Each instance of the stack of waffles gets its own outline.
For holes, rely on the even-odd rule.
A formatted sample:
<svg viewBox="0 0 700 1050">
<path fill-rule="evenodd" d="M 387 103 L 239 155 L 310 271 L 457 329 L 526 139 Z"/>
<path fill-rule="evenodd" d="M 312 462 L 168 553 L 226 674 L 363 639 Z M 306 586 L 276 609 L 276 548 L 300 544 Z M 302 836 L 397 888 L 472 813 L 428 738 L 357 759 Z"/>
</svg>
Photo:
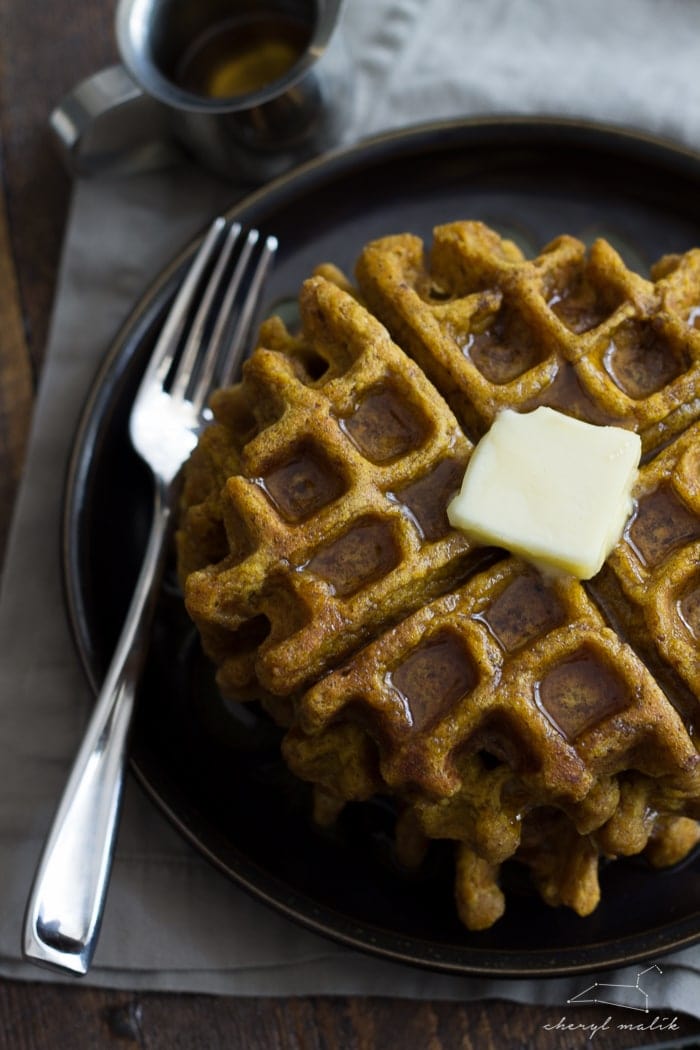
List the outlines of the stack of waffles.
<svg viewBox="0 0 700 1050">
<path fill-rule="evenodd" d="M 460 222 L 437 228 L 429 256 L 419 238 L 404 234 L 368 244 L 357 262 L 357 288 L 326 264 L 301 288 L 299 330 L 291 333 L 277 317 L 266 322 L 240 383 L 213 396 L 214 422 L 204 433 L 186 471 L 177 550 L 186 603 L 226 696 L 259 700 L 286 729 L 282 752 L 292 771 L 314 785 L 314 815 L 322 825 L 336 820 L 346 804 L 389 795 L 396 805 L 396 849 L 405 865 L 419 865 L 432 838 L 455 841 L 458 914 L 469 929 L 487 928 L 504 912 L 500 865 L 512 859 L 524 865 L 545 901 L 587 914 L 598 904 L 600 859 L 643 853 L 652 865 L 667 866 L 684 858 L 700 838 L 700 763 L 695 730 L 700 692 L 700 250 L 660 260 L 648 280 L 628 270 L 610 244 L 599 239 L 589 251 L 573 237 L 559 237 L 533 259 L 480 223 Z M 584 584 L 570 577 L 548 577 L 502 550 L 480 548 L 449 525 L 445 508 L 461 482 L 472 449 L 502 409 L 528 410 L 544 404 L 592 424 L 612 424 L 639 432 L 644 450 L 632 516 L 599 575 Z"/>
</svg>

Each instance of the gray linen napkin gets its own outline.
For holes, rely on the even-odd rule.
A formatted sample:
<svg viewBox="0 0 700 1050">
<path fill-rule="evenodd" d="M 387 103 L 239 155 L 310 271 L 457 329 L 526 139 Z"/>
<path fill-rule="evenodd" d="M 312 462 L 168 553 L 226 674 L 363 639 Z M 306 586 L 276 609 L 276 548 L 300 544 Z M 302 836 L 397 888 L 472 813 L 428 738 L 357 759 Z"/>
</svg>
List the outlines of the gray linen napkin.
<svg viewBox="0 0 700 1050">
<path fill-rule="evenodd" d="M 77 416 L 102 356 L 136 300 L 168 260 L 218 210 L 233 202 L 232 187 L 185 164 L 162 172 L 78 183 L 74 192 L 45 367 L 26 470 L 9 545 L 0 604 L 0 973 L 17 978 L 61 980 L 20 960 L 21 919 L 35 864 L 91 703 L 70 639 L 62 599 L 59 552 L 59 520 L 64 472 Z M 348 138 L 422 118 L 509 112 L 581 115 L 670 135 L 691 145 L 700 145 L 697 62 L 700 51 L 700 7 L 689 0 L 591 0 L 585 5 L 549 0 L 349 0 L 344 21 L 357 75 L 357 110 Z M 562 1016 L 567 998 L 580 994 L 591 980 L 475 981 L 424 972 L 364 956 L 308 933 L 249 898 L 203 861 L 166 823 L 135 785 L 129 785 L 101 940 L 88 982 L 103 986 L 252 995 L 363 994 L 452 999 L 501 998 L 552 1005 L 552 1025 Z M 700 948 L 679 952 L 643 979 L 651 1011 L 700 1013 Z M 604 980 L 634 987 L 639 967 L 631 967 Z"/>
</svg>

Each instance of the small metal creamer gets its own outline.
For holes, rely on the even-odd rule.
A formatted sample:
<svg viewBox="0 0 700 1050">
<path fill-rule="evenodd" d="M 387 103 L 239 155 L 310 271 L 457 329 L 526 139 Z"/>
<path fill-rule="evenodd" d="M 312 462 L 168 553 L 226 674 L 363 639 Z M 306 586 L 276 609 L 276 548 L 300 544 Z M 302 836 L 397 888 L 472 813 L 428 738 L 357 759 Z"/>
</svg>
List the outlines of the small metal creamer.
<svg viewBox="0 0 700 1050">
<path fill-rule="evenodd" d="M 158 167 L 185 151 L 213 172 L 246 185 L 261 184 L 339 143 L 350 122 L 353 104 L 352 75 L 339 21 L 344 0 L 119 0 L 114 27 L 122 64 L 99 72 L 77 86 L 52 113 L 50 124 L 73 174 Z"/>
</svg>

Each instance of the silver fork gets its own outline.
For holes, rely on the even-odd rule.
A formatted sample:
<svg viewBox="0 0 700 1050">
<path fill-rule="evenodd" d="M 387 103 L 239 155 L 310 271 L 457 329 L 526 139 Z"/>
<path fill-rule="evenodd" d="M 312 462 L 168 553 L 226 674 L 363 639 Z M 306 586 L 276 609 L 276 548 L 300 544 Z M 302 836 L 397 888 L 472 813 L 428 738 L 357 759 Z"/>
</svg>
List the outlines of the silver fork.
<svg viewBox="0 0 700 1050">
<path fill-rule="evenodd" d="M 25 914 L 23 950 L 27 959 L 79 975 L 87 973 L 97 943 L 115 843 L 126 764 L 127 742 L 137 683 L 144 663 L 157 588 L 163 569 L 180 468 L 195 445 L 207 412 L 206 401 L 213 384 L 227 382 L 236 374 L 263 284 L 277 247 L 276 238 L 268 237 L 260 244 L 257 230 L 242 236 L 241 227 L 218 217 L 210 228 L 188 272 L 166 320 L 132 406 L 129 429 L 134 448 L 152 471 L 155 497 L 152 526 L 139 575 L 117 647 L 61 799 L 38 866 Z M 237 259 L 234 249 L 241 244 Z"/>
</svg>

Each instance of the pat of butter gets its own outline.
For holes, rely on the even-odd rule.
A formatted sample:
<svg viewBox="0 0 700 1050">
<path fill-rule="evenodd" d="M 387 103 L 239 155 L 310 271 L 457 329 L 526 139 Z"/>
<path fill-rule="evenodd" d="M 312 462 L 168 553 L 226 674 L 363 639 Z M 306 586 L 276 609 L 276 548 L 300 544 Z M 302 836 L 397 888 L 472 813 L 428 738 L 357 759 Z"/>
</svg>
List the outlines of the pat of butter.
<svg viewBox="0 0 700 1050">
<path fill-rule="evenodd" d="M 504 409 L 478 444 L 468 464 L 460 493 L 448 505 L 449 522 L 480 542 L 504 547 L 543 568 L 565 571 L 585 580 L 596 574 L 620 536 L 632 508 L 631 494 L 641 454 L 639 435 L 615 426 L 595 426 L 572 418 L 545 406 L 524 414 Z"/>
</svg>

